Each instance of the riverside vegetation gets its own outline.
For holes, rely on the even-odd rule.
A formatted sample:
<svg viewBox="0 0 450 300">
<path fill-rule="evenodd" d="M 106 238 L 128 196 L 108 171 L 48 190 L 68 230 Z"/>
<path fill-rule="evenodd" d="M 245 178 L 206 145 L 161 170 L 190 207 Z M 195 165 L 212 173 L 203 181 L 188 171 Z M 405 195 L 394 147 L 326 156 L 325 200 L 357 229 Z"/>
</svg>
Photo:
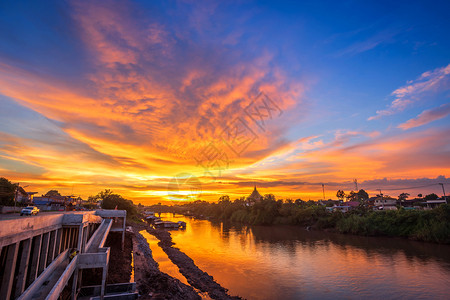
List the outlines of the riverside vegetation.
<svg viewBox="0 0 450 300">
<path fill-rule="evenodd" d="M 266 195 L 261 201 L 249 206 L 243 198 L 231 202 L 227 196 L 222 196 L 216 204 L 203 201 L 197 201 L 181 205 L 169 206 L 155 205 L 150 208 L 157 212 L 174 212 L 184 214 L 189 213 L 195 216 L 201 216 L 221 221 L 227 221 L 250 225 L 295 225 L 322 230 L 328 230 L 337 232 L 368 236 L 379 236 L 402 237 L 423 241 L 446 244 L 450 244 L 450 205 L 446 204 L 432 210 L 406 210 L 402 208 L 395 211 L 374 211 L 361 205 L 357 208 L 345 213 L 327 211 L 325 207 L 312 201 L 287 201 L 277 200 L 271 195 Z"/>
</svg>

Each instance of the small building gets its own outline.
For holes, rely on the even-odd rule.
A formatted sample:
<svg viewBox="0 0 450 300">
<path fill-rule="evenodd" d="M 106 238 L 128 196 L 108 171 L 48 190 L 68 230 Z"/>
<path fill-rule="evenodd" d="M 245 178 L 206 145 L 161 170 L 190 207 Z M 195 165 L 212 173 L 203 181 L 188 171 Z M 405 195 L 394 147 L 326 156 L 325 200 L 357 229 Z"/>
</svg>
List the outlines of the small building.
<svg viewBox="0 0 450 300">
<path fill-rule="evenodd" d="M 377 197 L 374 202 L 374 206 L 378 208 L 379 209 L 390 210 L 396 209 L 397 201 L 397 199 L 389 197 Z"/>
<path fill-rule="evenodd" d="M 326 210 L 329 212 L 334 212 L 338 211 L 343 212 L 347 212 L 352 209 L 351 208 L 350 206 L 340 206 L 336 205 L 331 207 L 326 207 Z"/>
<path fill-rule="evenodd" d="M 375 206 L 375 200 L 379 197 L 374 196 L 376 197 L 371 197 L 366 200 L 367 206 L 371 208 Z"/>
<path fill-rule="evenodd" d="M 421 203 L 423 203 L 423 199 L 421 198 L 415 198 L 413 199 L 401 201 L 399 204 L 403 207 L 406 208 L 411 208 L 415 207 L 417 208 L 421 207 Z"/>
<path fill-rule="evenodd" d="M 15 198 L 17 203 L 28 203 L 30 198 L 28 193 L 25 191 L 23 187 L 19 186 L 18 187 L 16 190 Z"/>
<path fill-rule="evenodd" d="M 333 206 L 329 207 L 326 207 L 326 210 L 330 212 L 335 212 L 337 211 L 344 212 L 344 213 L 356 208 L 359 207 L 360 203 L 361 202 L 355 201 L 349 201 L 341 203 L 339 201 L 335 201 Z"/>
<path fill-rule="evenodd" d="M 341 200 L 335 200 L 329 199 L 327 200 L 319 200 L 318 203 L 319 205 L 328 206 L 326 207 L 331 207 L 338 206 L 342 204 Z"/>
<path fill-rule="evenodd" d="M 438 199 L 436 200 L 429 200 L 425 202 L 426 206 L 426 209 L 432 209 L 437 207 L 443 204 L 445 204 L 448 202 L 444 199 Z"/>
<path fill-rule="evenodd" d="M 356 201 L 346 201 L 348 202 L 344 202 L 343 205 L 346 206 L 350 207 L 352 209 L 357 208 L 360 204 L 360 202 Z"/>
<path fill-rule="evenodd" d="M 27 192 L 28 196 L 28 201 L 26 202 L 31 203 L 32 203 L 34 198 L 34 195 L 38 193 L 39 192 Z"/>
<path fill-rule="evenodd" d="M 33 197 L 33 203 L 37 206 L 38 206 L 40 210 L 60 210 L 64 208 L 68 203 L 68 197 L 64 196 L 54 195 L 50 196 Z"/>
</svg>

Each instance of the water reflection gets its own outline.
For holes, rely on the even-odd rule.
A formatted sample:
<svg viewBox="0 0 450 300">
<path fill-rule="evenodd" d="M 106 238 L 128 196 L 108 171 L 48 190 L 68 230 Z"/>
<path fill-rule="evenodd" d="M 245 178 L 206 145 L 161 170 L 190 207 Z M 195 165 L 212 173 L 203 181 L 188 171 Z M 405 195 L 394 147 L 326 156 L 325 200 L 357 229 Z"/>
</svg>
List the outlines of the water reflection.
<svg viewBox="0 0 450 300">
<path fill-rule="evenodd" d="M 213 276 L 222 285 L 230 289 L 230 294 L 237 294 L 249 299 L 293 299 L 306 298 L 310 299 L 331 298 L 335 299 L 380 298 L 445 298 L 449 294 L 450 272 L 450 246 L 424 243 L 401 239 L 364 237 L 303 230 L 299 227 L 287 226 L 234 226 L 230 224 L 217 223 L 166 214 L 162 218 L 182 220 L 187 223 L 186 231 L 172 231 L 173 240 L 179 248 L 192 258 L 199 267 Z"/>
<path fill-rule="evenodd" d="M 189 285 L 186 279 L 179 271 L 178 267 L 174 264 L 171 261 L 167 255 L 158 244 L 159 240 L 148 232 L 144 230 L 139 232 L 147 241 L 149 245 L 152 252 L 153 259 L 158 262 L 160 271 L 161 271 L 179 280 L 184 284 Z"/>
<path fill-rule="evenodd" d="M 134 254 L 132 250 L 131 253 L 131 270 L 130 283 L 133 282 L 135 282 L 135 278 L 134 274 L 135 270 L 134 265 Z"/>
</svg>

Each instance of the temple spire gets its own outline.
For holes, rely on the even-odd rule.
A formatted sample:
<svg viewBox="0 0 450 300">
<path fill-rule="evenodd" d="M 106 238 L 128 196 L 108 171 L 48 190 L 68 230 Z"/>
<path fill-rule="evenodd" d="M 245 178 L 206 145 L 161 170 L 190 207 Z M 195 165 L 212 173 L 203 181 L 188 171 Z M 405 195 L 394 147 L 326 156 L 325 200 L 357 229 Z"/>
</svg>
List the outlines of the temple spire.
<svg viewBox="0 0 450 300">
<path fill-rule="evenodd" d="M 251 202 L 256 202 L 261 201 L 263 197 L 261 195 L 257 190 L 256 185 L 255 183 L 254 188 L 254 189 L 250 196 L 246 199 Z"/>
</svg>

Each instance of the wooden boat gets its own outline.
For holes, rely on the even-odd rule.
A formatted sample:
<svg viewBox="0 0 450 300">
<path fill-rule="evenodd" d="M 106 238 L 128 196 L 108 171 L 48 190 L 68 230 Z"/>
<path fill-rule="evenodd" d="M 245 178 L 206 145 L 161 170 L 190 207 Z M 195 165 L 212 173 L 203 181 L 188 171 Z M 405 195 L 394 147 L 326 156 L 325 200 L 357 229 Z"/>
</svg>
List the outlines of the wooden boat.
<svg viewBox="0 0 450 300">
<path fill-rule="evenodd" d="M 174 222 L 170 221 L 166 221 L 158 220 L 159 221 L 154 221 L 153 224 L 155 228 L 186 228 L 186 223 L 182 221 Z"/>
<path fill-rule="evenodd" d="M 149 216 L 145 218 L 146 220 L 149 224 L 153 224 L 158 221 L 161 221 L 161 218 L 154 216 Z"/>
</svg>

